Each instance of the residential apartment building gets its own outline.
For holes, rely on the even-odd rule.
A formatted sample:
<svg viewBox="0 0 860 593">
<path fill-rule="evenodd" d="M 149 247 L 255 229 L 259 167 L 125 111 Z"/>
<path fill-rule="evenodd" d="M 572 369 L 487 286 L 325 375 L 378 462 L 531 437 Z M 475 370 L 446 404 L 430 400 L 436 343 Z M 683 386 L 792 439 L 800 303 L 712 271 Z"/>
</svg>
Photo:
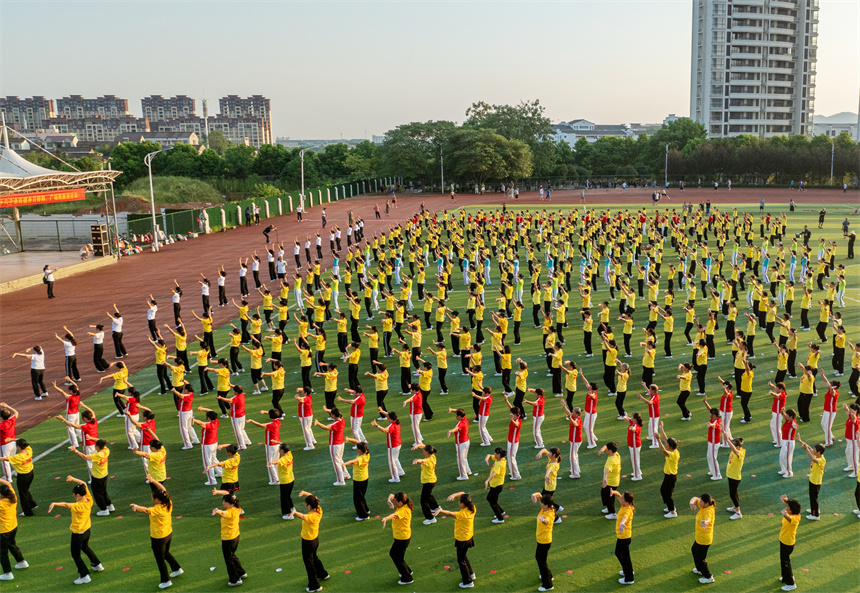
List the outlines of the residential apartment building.
<svg viewBox="0 0 860 593">
<path fill-rule="evenodd" d="M 748 134 L 764 137 L 799 134 L 811 135 L 813 131 L 819 0 L 693 0 L 691 96 L 691 118 L 705 126 L 710 137 L 727 137 Z"/>
<path fill-rule="evenodd" d="M 107 95 L 91 99 L 85 98 L 80 95 L 71 95 L 57 100 L 57 116 L 63 116 L 73 119 L 79 119 L 95 117 L 100 117 L 105 119 L 129 117 L 128 101 L 112 95 Z"/>
<path fill-rule="evenodd" d="M 127 115 L 125 116 L 108 118 L 97 116 L 78 118 L 63 116 L 52 118 L 45 121 L 45 127 L 49 127 L 61 134 L 75 134 L 81 141 L 104 143 L 113 143 L 116 137 L 123 133 L 132 132 L 150 132 L 149 120 Z"/>
<path fill-rule="evenodd" d="M 28 130 L 45 128 L 43 121 L 55 117 L 54 101 L 41 96 L 22 98 L 15 96 L 0 97 L 0 112 L 4 115 L 7 125 L 19 130 Z"/>
<path fill-rule="evenodd" d="M 256 117 L 262 119 L 261 144 L 272 144 L 273 140 L 271 120 L 271 112 L 270 99 L 264 97 L 260 95 L 255 95 L 245 98 L 240 97 L 237 95 L 229 95 L 219 100 L 220 116 L 230 118 L 240 118 Z"/>
<path fill-rule="evenodd" d="M 192 116 L 196 116 L 196 103 L 194 99 L 184 95 L 179 95 L 172 97 L 165 98 L 160 95 L 152 95 L 141 99 L 142 115 L 146 118 L 153 122 Z"/>
</svg>

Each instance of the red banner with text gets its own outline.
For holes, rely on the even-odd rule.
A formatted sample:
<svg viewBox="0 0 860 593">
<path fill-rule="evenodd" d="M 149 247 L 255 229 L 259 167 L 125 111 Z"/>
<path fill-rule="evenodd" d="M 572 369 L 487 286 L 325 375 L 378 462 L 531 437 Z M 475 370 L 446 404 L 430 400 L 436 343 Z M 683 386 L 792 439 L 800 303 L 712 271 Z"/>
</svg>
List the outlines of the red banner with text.
<svg viewBox="0 0 860 593">
<path fill-rule="evenodd" d="M 85 199 L 85 188 L 74 188 L 64 190 L 18 194 L 0 196 L 0 208 L 20 207 L 61 202 L 81 200 Z"/>
</svg>

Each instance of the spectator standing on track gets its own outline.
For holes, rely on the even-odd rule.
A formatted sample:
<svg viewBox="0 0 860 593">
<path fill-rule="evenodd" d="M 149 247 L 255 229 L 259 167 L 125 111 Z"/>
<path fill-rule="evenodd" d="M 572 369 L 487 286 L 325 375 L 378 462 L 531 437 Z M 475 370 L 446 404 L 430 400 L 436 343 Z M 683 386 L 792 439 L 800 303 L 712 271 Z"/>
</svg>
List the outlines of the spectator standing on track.
<svg viewBox="0 0 860 593">
<path fill-rule="evenodd" d="M 54 274 L 55 270 L 51 270 L 50 264 L 43 267 L 43 282 L 46 286 L 47 290 L 47 296 L 49 300 L 55 298 L 53 291 L 53 287 L 55 279 Z"/>
</svg>

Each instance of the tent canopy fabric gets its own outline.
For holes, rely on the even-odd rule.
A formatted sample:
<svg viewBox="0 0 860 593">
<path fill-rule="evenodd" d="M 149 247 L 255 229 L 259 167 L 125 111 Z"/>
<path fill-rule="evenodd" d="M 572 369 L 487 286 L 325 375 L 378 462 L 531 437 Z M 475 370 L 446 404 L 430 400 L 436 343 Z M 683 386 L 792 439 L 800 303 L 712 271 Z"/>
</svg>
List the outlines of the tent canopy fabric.
<svg viewBox="0 0 860 593">
<path fill-rule="evenodd" d="M 29 161 L 8 148 L 0 147 L 0 194 L 9 193 L 42 191 L 84 186 L 90 189 L 101 189 L 113 181 L 122 172 L 113 170 L 74 172 L 56 171 L 39 166 Z"/>
</svg>

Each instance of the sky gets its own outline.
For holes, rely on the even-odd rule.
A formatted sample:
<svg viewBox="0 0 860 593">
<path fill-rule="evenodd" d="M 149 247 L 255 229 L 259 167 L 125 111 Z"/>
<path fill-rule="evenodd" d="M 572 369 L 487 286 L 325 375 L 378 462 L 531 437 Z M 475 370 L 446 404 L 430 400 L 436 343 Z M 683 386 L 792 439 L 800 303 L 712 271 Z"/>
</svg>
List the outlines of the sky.
<svg viewBox="0 0 860 593">
<path fill-rule="evenodd" d="M 0 95 L 60 97 L 76 93 L 90 98 L 110 93 L 129 100 L 130 112 L 140 116 L 142 96 L 186 94 L 197 99 L 208 98 L 210 113 L 216 113 L 219 96 L 261 94 L 271 99 L 274 136 L 297 138 L 370 138 L 408 121 L 447 120 L 462 122 L 467 107 L 478 101 L 504 105 L 538 98 L 553 122 L 584 118 L 599 123 L 661 122 L 668 114 L 690 115 L 691 0 L 452 2 L 284 1 L 80 1 L 0 0 Z M 821 0 L 816 114 L 824 115 L 857 110 L 860 87 L 860 0 Z"/>
</svg>

